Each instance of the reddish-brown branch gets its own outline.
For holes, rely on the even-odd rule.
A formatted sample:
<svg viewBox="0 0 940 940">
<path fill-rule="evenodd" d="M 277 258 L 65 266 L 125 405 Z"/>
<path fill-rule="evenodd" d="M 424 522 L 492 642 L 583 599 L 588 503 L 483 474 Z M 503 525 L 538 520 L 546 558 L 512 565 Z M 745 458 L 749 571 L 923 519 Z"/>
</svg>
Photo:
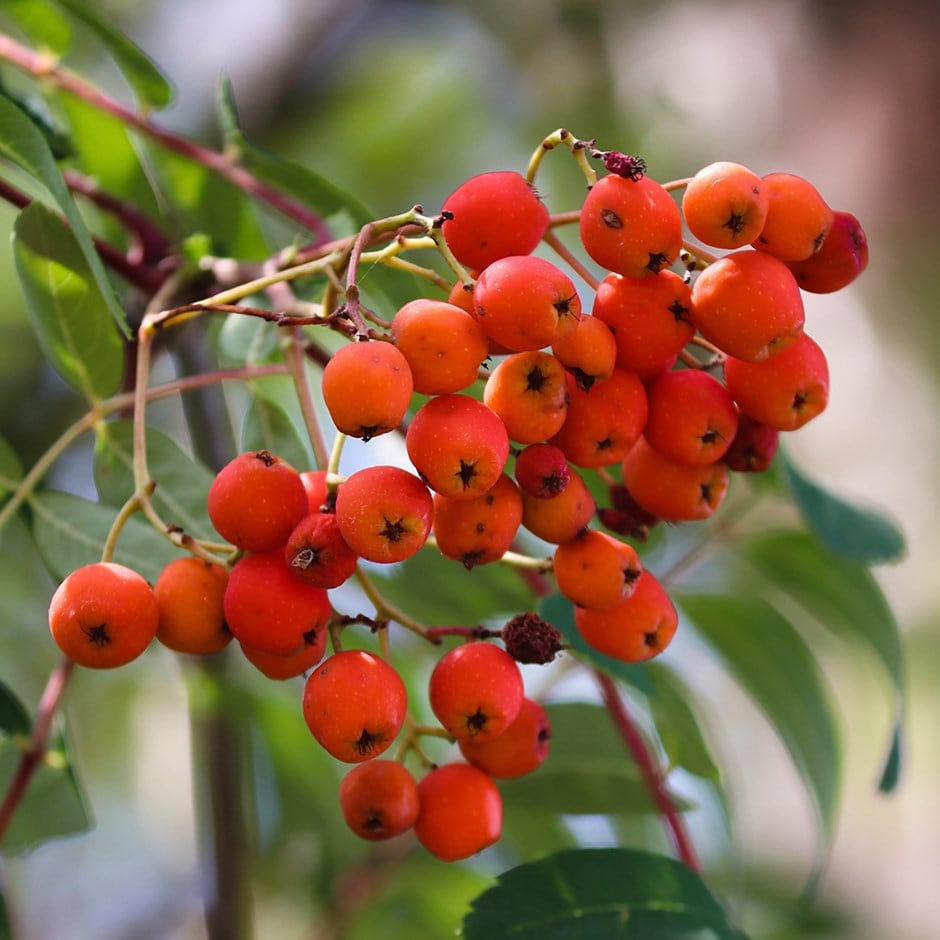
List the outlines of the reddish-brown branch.
<svg viewBox="0 0 940 940">
<path fill-rule="evenodd" d="M 52 722 L 62 695 L 67 685 L 75 663 L 70 658 L 63 658 L 50 675 L 39 703 L 37 715 L 28 744 L 23 751 L 0 808 L 0 842 L 6 833 L 15 812 L 22 800 L 35 773 L 47 754 Z"/>
<path fill-rule="evenodd" d="M 615 681 L 609 675 L 595 669 L 595 675 L 600 688 L 604 703 L 614 722 L 618 731 L 631 753 L 641 773 L 644 783 L 652 797 L 670 833 L 678 858 L 694 871 L 699 872 L 701 867 L 683 820 L 665 789 L 663 777 L 646 742 L 634 724 Z"/>
<path fill-rule="evenodd" d="M 129 108 L 107 95 L 72 72 L 59 66 L 55 60 L 39 54 L 15 41 L 10 37 L 0 33 L 0 57 L 38 78 L 53 82 L 64 91 L 111 115 L 170 150 L 199 163 L 242 190 L 255 196 L 314 234 L 318 242 L 329 238 L 328 228 L 320 216 L 282 192 L 268 185 L 232 160 L 229 156 L 209 149 L 164 129 L 142 114 Z"/>
<path fill-rule="evenodd" d="M 123 252 L 97 236 L 93 236 L 93 244 L 103 263 L 129 283 L 137 287 L 148 296 L 152 296 L 159 289 L 166 277 L 166 273 L 149 266 L 131 261 Z M 0 178 L 0 198 L 19 208 L 24 208 L 32 202 L 32 197 Z"/>
</svg>

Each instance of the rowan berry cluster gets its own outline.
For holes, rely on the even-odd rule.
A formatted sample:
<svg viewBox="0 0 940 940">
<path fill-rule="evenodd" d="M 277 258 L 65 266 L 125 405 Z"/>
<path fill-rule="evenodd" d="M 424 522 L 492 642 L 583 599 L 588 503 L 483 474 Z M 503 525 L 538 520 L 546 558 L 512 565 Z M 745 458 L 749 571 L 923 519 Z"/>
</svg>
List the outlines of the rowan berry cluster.
<svg viewBox="0 0 940 940">
<path fill-rule="evenodd" d="M 409 830 L 436 857 L 451 860 L 469 856 L 498 840 L 503 822 L 498 780 L 532 772 L 547 756 L 550 729 L 545 709 L 526 695 L 520 662 L 548 662 L 561 647 L 558 633 L 531 613 L 515 619 L 501 632 L 467 628 L 433 668 L 426 692 L 437 726 L 418 726 L 388 644 L 388 622 L 336 612 L 329 593 L 358 575 L 362 561 L 386 566 L 432 550 L 470 570 L 498 562 L 523 564 L 549 577 L 574 607 L 574 626 L 593 649 L 626 662 L 644 662 L 664 650 L 677 630 L 677 612 L 661 581 L 641 561 L 642 541 L 651 525 L 704 520 L 719 510 L 732 474 L 765 470 L 773 459 L 780 431 L 795 431 L 826 408 L 829 385 L 826 357 L 804 329 L 803 291 L 831 292 L 849 284 L 867 264 L 866 237 L 854 216 L 831 209 L 810 182 L 786 172 L 760 176 L 737 163 L 713 163 L 686 180 L 663 185 L 648 176 L 640 159 L 600 151 L 561 132 L 544 150 L 564 142 L 584 165 L 587 155 L 602 159 L 609 173 L 592 183 L 577 218 L 583 250 L 605 273 L 599 280 L 552 236 L 555 224 L 529 176 L 504 170 L 466 180 L 445 202 L 435 223 L 458 278 L 446 298 L 415 298 L 400 308 L 384 329 L 358 330 L 323 366 L 319 389 L 340 443 L 328 467 L 300 470 L 267 451 L 242 452 L 218 473 L 208 494 L 208 517 L 233 552 L 222 565 L 189 555 L 169 564 L 153 587 L 131 570 L 106 561 L 77 570 L 57 590 L 49 610 L 52 633 L 64 652 L 85 667 L 111 667 L 136 659 L 154 638 L 184 654 L 212 653 L 234 638 L 249 661 L 274 680 L 305 675 L 301 710 L 315 740 L 336 759 L 354 765 L 339 787 L 340 808 L 351 830 L 367 840 L 386 839 Z M 366 440 L 395 432 L 402 435 L 407 465 L 376 464 L 342 476 L 337 465 L 345 436 Z M 382 641 L 379 652 L 341 648 L 340 631 L 354 622 L 368 623 Z M 455 742 L 461 759 L 433 765 L 417 742 L 425 733 Z M 557 249 L 571 271 L 531 253 L 544 242 Z M 418 779 L 404 763 L 411 753 L 423 763 Z M 404 742 L 394 760 L 382 756 L 395 741 Z M 594 294 L 583 304 L 576 277 Z M 541 559 L 519 549 L 549 546 Z M 596 492 L 609 494 L 609 505 L 597 505 Z"/>
</svg>

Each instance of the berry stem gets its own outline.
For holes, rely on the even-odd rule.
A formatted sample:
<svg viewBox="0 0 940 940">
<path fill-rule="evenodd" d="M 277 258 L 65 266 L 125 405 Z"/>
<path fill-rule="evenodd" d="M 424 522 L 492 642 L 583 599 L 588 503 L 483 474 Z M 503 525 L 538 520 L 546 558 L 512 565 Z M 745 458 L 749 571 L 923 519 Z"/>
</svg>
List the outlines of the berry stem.
<svg viewBox="0 0 940 940">
<path fill-rule="evenodd" d="M 561 145 L 568 147 L 579 166 L 587 182 L 588 188 L 592 187 L 597 180 L 597 174 L 588 161 L 587 150 L 593 146 L 592 142 L 580 140 L 573 135 L 566 128 L 559 128 L 544 138 L 531 156 L 526 173 L 526 180 L 532 185 L 542 161 L 547 153 Z"/>
<path fill-rule="evenodd" d="M 291 375 L 313 454 L 315 464 L 318 469 L 326 468 L 330 458 L 315 407 L 306 370 L 305 339 L 300 327 L 295 327 L 291 332 L 291 339 L 285 355 L 286 363 Z"/>
<path fill-rule="evenodd" d="M 565 246 L 555 233 L 549 229 L 543 237 L 543 241 L 553 249 L 588 285 L 592 290 L 596 291 L 599 285 L 599 280 L 576 255 Z"/>
<path fill-rule="evenodd" d="M 383 596 L 369 576 L 360 567 L 356 568 L 355 576 L 365 594 L 374 607 L 378 618 L 395 621 L 401 626 L 424 638 L 428 638 L 428 628 L 392 603 Z"/>
<path fill-rule="evenodd" d="M 635 725 L 615 682 L 611 677 L 599 670 L 594 670 L 604 703 L 639 769 L 645 784 L 659 811 L 670 834 L 678 858 L 694 872 L 701 872 L 701 867 L 683 821 L 665 789 L 663 774 L 657 766 L 652 753 L 643 737 Z"/>
<path fill-rule="evenodd" d="M 64 656 L 50 675 L 40 699 L 36 718 L 29 739 L 20 756 L 18 764 L 0 806 L 0 842 L 2 842 L 15 812 L 25 795 L 32 778 L 48 751 L 48 743 L 53 719 L 74 668 L 74 661 Z"/>
</svg>

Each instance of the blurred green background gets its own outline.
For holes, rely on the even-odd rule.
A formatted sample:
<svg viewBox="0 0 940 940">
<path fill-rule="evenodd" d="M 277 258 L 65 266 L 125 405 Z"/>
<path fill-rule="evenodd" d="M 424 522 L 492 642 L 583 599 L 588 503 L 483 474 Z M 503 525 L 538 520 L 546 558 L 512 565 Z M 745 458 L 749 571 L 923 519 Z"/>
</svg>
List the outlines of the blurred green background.
<svg viewBox="0 0 940 940">
<path fill-rule="evenodd" d="M 940 205 L 940 29 L 935 0 L 902 0 L 887 8 L 873 0 L 706 0 L 702 2 L 554 0 L 406 2 L 391 0 L 155 0 L 100 0 L 104 9 L 167 71 L 178 99 L 159 119 L 179 131 L 217 145 L 213 106 L 221 74 L 233 82 L 245 131 L 255 142 L 312 168 L 363 199 L 377 217 L 420 204 L 432 213 L 460 180 L 483 169 L 523 168 L 541 138 L 561 125 L 605 148 L 643 154 L 653 177 L 665 181 L 722 158 L 744 163 L 761 173 L 782 170 L 807 176 L 834 207 L 856 213 L 868 234 L 872 261 L 863 280 L 837 295 L 808 299 L 808 329 L 829 354 L 833 391 L 827 414 L 792 438 L 789 450 L 807 470 L 838 492 L 888 512 L 907 534 L 909 557 L 878 575 L 902 624 L 910 671 L 909 722 L 903 783 L 890 799 L 876 794 L 878 764 L 889 718 L 889 694 L 874 665 L 824 643 L 818 649 L 845 729 L 845 792 L 833 851 L 813 915 L 794 913 L 815 838 L 806 798 L 782 748 L 751 707 L 699 650 L 678 640 L 673 655 L 708 707 L 702 722 L 721 733 L 719 755 L 727 778 L 734 828 L 731 845 L 705 825 L 693 830 L 702 855 L 728 869 L 733 892 L 746 885 L 737 913 L 758 938 L 930 940 L 940 936 L 940 829 L 938 716 L 940 507 L 936 470 L 939 454 L 936 220 Z M 47 845 L 4 864 L 0 874 L 12 893 L 22 940 L 201 938 L 186 698 L 175 661 L 158 655 L 122 675 L 81 677 L 69 692 L 76 754 L 98 825 L 87 835 Z M 0 254 L 0 432 L 27 460 L 37 457 L 51 432 L 75 417 L 61 383 L 45 367 L 28 324 L 8 253 Z M 45 609 L 53 586 L 17 529 L 4 532 L 0 595 L 2 677 L 32 704 L 56 655 L 45 639 Z M 387 884 L 350 885 L 343 937 L 392 937 L 391 911 L 407 925 L 457 923 L 466 903 L 500 864 L 486 857 L 463 867 L 413 863 L 404 875 L 423 887 L 421 911 L 382 904 Z M 330 937 L 329 927 L 306 924 L 307 904 L 288 892 L 292 867 L 305 872 L 318 847 L 300 840 L 280 846 L 279 861 L 260 889 L 259 937 Z M 553 211 L 577 207 L 584 180 L 561 151 L 540 170 L 540 189 Z M 89 40 L 82 68 L 120 96 L 127 92 Z M 58 469 L 57 485 L 83 493 L 91 486 L 80 457 Z M 298 686 L 280 688 L 267 707 L 275 724 L 294 712 Z M 311 781 L 309 810 L 335 828 L 329 789 Z M 304 813 L 300 780 L 286 811 Z M 271 786 L 263 763 L 255 785 Z M 14 212 L 0 206 L 4 232 Z"/>
</svg>

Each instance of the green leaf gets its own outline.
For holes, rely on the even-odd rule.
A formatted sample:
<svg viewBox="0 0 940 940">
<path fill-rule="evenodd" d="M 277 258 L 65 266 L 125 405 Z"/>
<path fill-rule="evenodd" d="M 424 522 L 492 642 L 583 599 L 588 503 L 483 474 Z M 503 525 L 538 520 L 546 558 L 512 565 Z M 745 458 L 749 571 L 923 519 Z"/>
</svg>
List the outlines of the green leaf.
<svg viewBox="0 0 940 940">
<path fill-rule="evenodd" d="M 42 134 L 56 160 L 63 160 L 74 156 L 75 151 L 70 138 L 53 120 L 42 99 L 35 99 L 16 92 L 5 86 L 0 76 L 0 94 L 13 102 L 18 108 L 24 112 Z"/>
<path fill-rule="evenodd" d="M 278 399 L 274 390 L 268 383 L 255 383 L 254 392 L 242 427 L 241 450 L 266 450 L 279 456 L 301 472 L 311 466 L 312 458 L 309 450 L 299 434 L 296 426 Z"/>
<path fill-rule="evenodd" d="M 658 663 L 650 663 L 646 671 L 652 690 L 649 702 L 655 725 L 664 749 L 671 763 L 684 769 L 694 775 L 716 783 L 720 777 L 720 772 L 712 757 L 703 735 L 693 708 L 690 703 L 691 693 L 674 673 Z"/>
<path fill-rule="evenodd" d="M 23 111 L 7 98 L 0 96 L 0 155 L 13 162 L 44 185 L 63 211 L 105 303 L 106 307 L 125 336 L 129 336 L 130 332 L 124 312 L 120 306 L 102 262 L 96 251 L 91 237 L 62 177 L 49 146 L 42 133 Z"/>
<path fill-rule="evenodd" d="M 20 700 L 5 683 L 0 682 L 0 738 L 4 735 L 12 736 L 21 735 L 29 735 L 31 724 L 28 712 Z"/>
<path fill-rule="evenodd" d="M 599 652 L 587 644 L 575 627 L 572 603 L 556 592 L 540 600 L 538 612 L 541 617 L 561 632 L 565 641 L 577 654 L 580 659 L 639 690 L 645 694 L 652 694 L 652 689 L 647 674 L 645 665 L 622 662 Z"/>
<path fill-rule="evenodd" d="M 147 459 L 150 476 L 158 484 L 152 498 L 155 507 L 165 522 L 177 526 L 195 538 L 217 540 L 218 536 L 208 517 L 207 504 L 208 493 L 214 474 L 203 464 L 189 456 L 171 437 L 153 428 L 147 428 Z M 116 508 L 122 506 L 134 491 L 133 466 L 133 424 L 129 420 L 109 424 L 100 432 L 96 447 L 95 466 L 95 481 L 101 501 Z"/>
<path fill-rule="evenodd" d="M 477 897 L 464 920 L 460 935 L 467 940 L 570 940 L 577 938 L 600 938 L 614 940 L 744 940 L 744 936 L 729 923 L 726 914 L 702 880 L 681 863 L 669 858 L 639 850 L 615 849 L 582 849 L 563 852 L 522 865 L 500 875 L 496 885 Z"/>
<path fill-rule="evenodd" d="M 546 706 L 552 729 L 551 745 L 548 756 L 537 772 L 499 783 L 508 812 L 537 812 L 570 815 L 600 814 L 607 815 L 655 813 L 657 810 L 625 745 L 618 735 L 605 708 L 587 703 L 565 703 Z M 690 809 L 689 803 L 672 793 L 670 798 L 680 810 Z"/>
<path fill-rule="evenodd" d="M 50 839 L 86 831 L 91 825 L 86 798 L 75 772 L 64 734 L 57 734 L 53 740 L 44 760 L 39 764 L 0 844 L 0 849 L 9 853 L 26 850 Z M 5 741 L 0 734 L 0 786 L 5 787 L 14 772 L 21 753 L 20 748 Z"/>
<path fill-rule="evenodd" d="M 72 230 L 53 212 L 40 202 L 33 202 L 19 213 L 14 224 L 13 250 L 15 263 L 35 331 L 51 364 L 68 383 L 91 402 L 106 397 L 118 388 L 124 368 L 123 340 L 107 312 L 107 305 Z"/>
<path fill-rule="evenodd" d="M 220 126 L 227 151 L 237 153 L 242 164 L 261 179 L 296 198 L 305 205 L 323 216 L 344 212 L 348 213 L 357 229 L 373 220 L 373 216 L 359 200 L 308 168 L 284 159 L 249 142 L 241 129 L 233 90 L 229 80 L 225 77 L 220 84 L 218 103 Z"/>
<path fill-rule="evenodd" d="M 0 437 L 0 502 L 15 490 L 23 478 L 23 468 L 18 456 L 6 440 Z"/>
<path fill-rule="evenodd" d="M 840 743 L 827 689 L 820 669 L 811 651 L 787 619 L 764 599 L 739 594 L 734 596 L 680 594 L 674 597 L 700 633 L 719 654 L 738 682 L 759 706 L 786 746 L 812 798 L 820 825 L 820 861 L 831 840 L 840 784 Z"/>
<path fill-rule="evenodd" d="M 747 578 L 755 573 L 767 583 L 767 590 L 776 589 L 809 614 L 817 624 L 843 640 L 861 645 L 873 654 L 886 673 L 893 686 L 896 711 L 885 768 L 893 771 L 882 779 L 882 788 L 901 771 L 899 763 L 905 693 L 905 674 L 901 636 L 897 622 L 877 581 L 865 565 L 834 554 L 809 534 L 797 531 L 777 531 L 739 542 L 736 549 L 748 567 Z"/>
<path fill-rule="evenodd" d="M 783 463 L 786 478 L 797 505 L 806 524 L 831 552 L 870 565 L 899 561 L 904 556 L 906 549 L 904 537 L 895 524 L 883 515 L 851 504 L 831 493 L 809 478 L 784 456 Z"/>
<path fill-rule="evenodd" d="M 79 0 L 54 0 L 57 4 L 91 29 L 112 55 L 127 80 L 145 107 L 160 109 L 170 104 L 173 98 L 173 88 L 157 66 L 140 48 L 87 5 Z"/>
<path fill-rule="evenodd" d="M 431 625 L 453 624 L 456 616 L 462 624 L 475 625 L 497 616 L 511 616 L 531 604 L 531 596 L 522 580 L 516 572 L 500 564 L 480 565 L 469 571 L 455 561 L 445 558 L 436 551 L 428 548 L 397 565 L 387 574 L 370 569 L 370 575 L 385 596 L 420 620 Z"/>
<path fill-rule="evenodd" d="M 34 537 L 45 562 L 55 576 L 62 579 L 74 569 L 100 560 L 102 550 L 116 515 L 114 508 L 67 493 L 55 491 L 44 491 L 34 495 L 28 503 L 34 515 L 33 528 Z M 132 568 L 154 583 L 165 564 L 180 553 L 169 541 L 139 517 L 131 517 L 122 531 L 113 560 Z"/>
<path fill-rule="evenodd" d="M 72 35 L 70 25 L 67 20 L 49 6 L 47 0 L 3 0 L 3 11 L 23 32 L 36 46 L 47 49 L 59 55 L 67 51 L 71 43 Z"/>
</svg>

